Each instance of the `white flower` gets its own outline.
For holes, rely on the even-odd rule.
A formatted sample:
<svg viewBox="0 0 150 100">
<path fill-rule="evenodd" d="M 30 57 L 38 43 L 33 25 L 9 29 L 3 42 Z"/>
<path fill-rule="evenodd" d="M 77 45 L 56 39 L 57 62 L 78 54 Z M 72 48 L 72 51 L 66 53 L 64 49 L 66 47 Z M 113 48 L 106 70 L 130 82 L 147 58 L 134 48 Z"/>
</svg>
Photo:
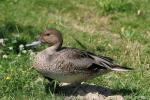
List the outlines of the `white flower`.
<svg viewBox="0 0 150 100">
<path fill-rule="evenodd" d="M 0 43 L 4 43 L 4 39 L 0 39 Z"/>
<path fill-rule="evenodd" d="M 26 50 L 22 50 L 22 54 L 23 52 L 24 54 L 28 52 Z"/>
<path fill-rule="evenodd" d="M 138 10 L 137 13 L 137 15 L 141 15 L 141 10 Z"/>
<path fill-rule="evenodd" d="M 9 47 L 8 46 L 9 50 L 13 50 L 13 47 Z"/>
<path fill-rule="evenodd" d="M 20 54 L 16 55 L 19 57 L 22 55 Z"/>
<path fill-rule="evenodd" d="M 0 44 L 5 45 L 4 43 L 4 39 L 0 39 Z"/>
<path fill-rule="evenodd" d="M 9 57 L 7 55 L 3 55 L 2 58 L 7 59 Z"/>
<path fill-rule="evenodd" d="M 19 45 L 20 52 L 21 51 L 24 49 L 24 45 L 23 44 Z"/>
</svg>

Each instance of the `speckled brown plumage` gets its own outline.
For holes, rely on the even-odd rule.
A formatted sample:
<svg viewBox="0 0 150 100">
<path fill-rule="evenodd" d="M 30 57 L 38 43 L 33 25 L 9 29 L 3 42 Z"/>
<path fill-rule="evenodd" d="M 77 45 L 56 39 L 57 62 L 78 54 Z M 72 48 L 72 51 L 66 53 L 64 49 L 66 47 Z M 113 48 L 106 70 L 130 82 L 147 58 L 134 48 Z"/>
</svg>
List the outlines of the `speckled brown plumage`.
<svg viewBox="0 0 150 100">
<path fill-rule="evenodd" d="M 88 80 L 89 79 L 97 76 L 111 71 L 111 70 L 118 71 L 127 71 L 130 69 L 121 67 L 115 64 L 113 64 L 113 60 L 111 58 L 97 55 L 86 51 L 84 51 L 74 48 L 61 47 L 63 40 L 60 32 L 55 29 L 49 29 L 42 33 L 40 38 L 39 39 L 40 42 L 49 44 L 49 47 L 46 49 L 40 52 L 35 56 L 33 60 L 33 64 L 34 68 L 40 72 L 43 76 L 58 80 L 58 81 L 62 82 L 73 83 L 77 83 Z M 36 45 L 38 43 L 37 41 Z"/>
</svg>

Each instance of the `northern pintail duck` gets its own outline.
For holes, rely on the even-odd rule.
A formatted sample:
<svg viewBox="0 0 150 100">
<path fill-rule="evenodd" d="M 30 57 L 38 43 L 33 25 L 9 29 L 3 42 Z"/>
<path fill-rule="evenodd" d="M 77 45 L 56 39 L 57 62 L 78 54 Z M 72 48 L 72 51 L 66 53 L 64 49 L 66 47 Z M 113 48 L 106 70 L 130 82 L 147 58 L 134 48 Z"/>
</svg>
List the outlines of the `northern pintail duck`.
<svg viewBox="0 0 150 100">
<path fill-rule="evenodd" d="M 129 68 L 121 67 L 118 65 L 113 63 L 113 61 L 111 58 L 102 56 L 99 56 L 93 53 L 74 48 L 62 47 L 63 39 L 61 34 L 60 31 L 59 31 L 55 29 L 49 29 L 44 32 L 43 32 L 38 40 L 30 44 L 25 45 L 27 46 L 31 46 L 36 45 L 42 43 L 48 44 L 50 46 L 37 54 L 34 58 L 33 61 L 33 65 L 35 69 L 45 77 L 46 77 L 57 80 L 61 82 L 70 83 L 79 83 L 98 76 L 99 75 L 112 71 L 128 71 L 131 69 Z"/>
</svg>

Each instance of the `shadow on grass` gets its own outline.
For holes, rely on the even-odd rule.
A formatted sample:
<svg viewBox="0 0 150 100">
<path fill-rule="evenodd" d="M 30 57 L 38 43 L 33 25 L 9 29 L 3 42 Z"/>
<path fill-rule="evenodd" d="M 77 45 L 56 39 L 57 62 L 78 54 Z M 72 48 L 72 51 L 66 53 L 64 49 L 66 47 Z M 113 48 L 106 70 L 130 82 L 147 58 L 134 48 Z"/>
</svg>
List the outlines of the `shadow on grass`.
<svg viewBox="0 0 150 100">
<path fill-rule="evenodd" d="M 53 87 L 52 89 L 52 86 L 49 86 L 52 84 L 47 84 L 45 87 L 46 93 L 52 92 L 53 93 L 57 94 L 57 95 L 72 96 L 78 96 L 76 95 L 84 96 L 89 93 L 97 93 L 107 96 L 111 95 L 112 93 L 111 94 L 111 89 L 99 86 L 86 84 L 83 84 L 75 86 L 69 86 L 71 85 L 68 86 L 56 87 L 55 91 Z M 50 91 L 47 91 L 48 90 Z"/>
<path fill-rule="evenodd" d="M 121 89 L 118 89 L 114 90 L 116 89 L 112 90 L 112 94 L 118 94 L 124 96 L 130 95 L 134 93 L 136 93 L 140 90 L 134 89 L 125 88 Z"/>
<path fill-rule="evenodd" d="M 0 38 L 10 37 L 9 36 L 11 37 L 11 35 L 16 33 L 19 34 L 25 33 L 26 34 L 30 34 L 31 36 L 35 36 L 35 32 L 36 33 L 39 31 L 37 29 L 30 25 L 26 26 L 24 26 L 12 21 L 7 21 L 9 22 L 6 22 L 1 25 L 0 26 Z"/>
<path fill-rule="evenodd" d="M 46 85 L 45 89 L 47 94 L 50 93 L 50 90 L 52 94 L 53 93 L 57 95 L 70 96 L 76 96 L 81 95 L 79 96 L 84 96 L 89 93 L 97 93 L 103 95 L 107 97 L 108 96 L 116 95 L 120 95 L 125 96 L 130 95 L 137 92 L 139 90 L 133 89 L 132 90 L 127 88 L 123 89 L 114 90 L 112 89 L 100 86 L 85 84 L 85 83 L 78 86 L 64 86 L 60 87 L 57 85 L 54 91 L 54 87 L 53 89 L 51 84 L 51 87 L 50 84 Z"/>
</svg>

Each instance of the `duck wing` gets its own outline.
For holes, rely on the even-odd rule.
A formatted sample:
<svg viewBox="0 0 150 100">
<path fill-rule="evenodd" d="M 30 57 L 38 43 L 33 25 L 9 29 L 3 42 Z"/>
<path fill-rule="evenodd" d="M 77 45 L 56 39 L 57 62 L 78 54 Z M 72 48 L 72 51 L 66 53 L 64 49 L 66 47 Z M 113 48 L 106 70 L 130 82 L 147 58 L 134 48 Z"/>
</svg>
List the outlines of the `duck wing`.
<svg viewBox="0 0 150 100">
<path fill-rule="evenodd" d="M 85 51 L 84 51 L 77 49 L 70 48 L 67 48 L 63 49 L 53 55 L 56 58 L 54 59 L 58 62 L 54 62 L 58 64 L 56 65 L 60 67 L 58 68 L 64 71 L 73 72 L 73 73 L 76 72 L 99 72 L 100 70 L 111 71 L 109 70 L 120 71 L 128 71 L 131 69 L 123 67 L 122 67 L 118 65 L 114 64 L 113 65 L 113 60 L 111 58 L 102 56 L 98 56 L 92 53 Z"/>
</svg>

